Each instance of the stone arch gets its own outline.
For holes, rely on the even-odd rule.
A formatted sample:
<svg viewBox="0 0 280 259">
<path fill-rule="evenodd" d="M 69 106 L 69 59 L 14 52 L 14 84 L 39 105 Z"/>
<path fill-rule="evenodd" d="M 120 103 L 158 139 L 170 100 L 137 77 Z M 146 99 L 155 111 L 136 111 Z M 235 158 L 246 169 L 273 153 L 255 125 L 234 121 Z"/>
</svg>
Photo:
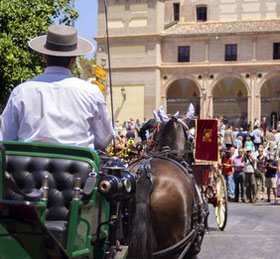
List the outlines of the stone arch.
<svg viewBox="0 0 280 259">
<path fill-rule="evenodd" d="M 217 84 L 217 83 L 226 78 L 233 77 L 231 78 L 235 78 L 239 80 L 243 83 L 246 88 L 248 97 L 252 95 L 251 94 L 250 89 L 246 80 L 242 75 L 235 73 L 226 73 L 224 74 L 218 75 L 213 81 L 210 86 L 210 96 L 213 96 L 213 91 Z"/>
<path fill-rule="evenodd" d="M 213 117 L 225 117 L 227 122 L 235 127 L 246 127 L 249 120 L 249 103 L 250 89 L 247 83 L 245 78 L 238 74 L 232 73 L 227 73 L 219 76 L 213 80 L 209 90 Z"/>
<path fill-rule="evenodd" d="M 170 79 L 166 84 L 164 88 L 166 99 L 166 108 L 167 112 L 172 114 L 178 111 L 182 114 L 186 112 L 188 107 L 189 103 L 193 103 L 195 107 L 196 115 L 199 116 L 201 111 L 201 98 L 202 94 L 201 87 L 195 79 L 191 77 L 183 76 L 178 77 Z"/>
<path fill-rule="evenodd" d="M 260 114 L 261 117 L 265 117 L 267 120 L 268 124 L 270 128 L 276 128 L 276 124 L 280 119 L 280 72 L 275 72 L 267 74 L 257 85 L 256 94 L 259 98 Z"/>
<path fill-rule="evenodd" d="M 177 76 L 175 75 L 173 76 L 169 79 L 168 79 L 164 85 L 163 89 L 164 93 L 167 93 L 168 90 L 172 84 L 173 83 L 178 80 L 183 79 L 188 79 L 194 82 L 198 87 L 200 97 L 202 97 L 202 89 L 201 91 L 202 87 L 200 81 L 195 77 L 191 75 L 183 75 Z"/>
<path fill-rule="evenodd" d="M 276 71 L 278 72 L 272 72 L 267 74 L 261 79 L 257 85 L 256 90 L 256 95 L 260 95 L 261 94 L 261 90 L 264 84 L 269 80 L 276 77 L 280 77 L 280 71 Z"/>
</svg>

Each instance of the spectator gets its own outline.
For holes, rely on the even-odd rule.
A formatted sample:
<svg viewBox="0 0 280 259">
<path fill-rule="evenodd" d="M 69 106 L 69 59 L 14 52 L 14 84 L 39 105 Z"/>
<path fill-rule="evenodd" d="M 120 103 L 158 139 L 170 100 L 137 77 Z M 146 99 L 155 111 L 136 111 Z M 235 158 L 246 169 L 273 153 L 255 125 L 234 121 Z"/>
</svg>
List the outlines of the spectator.
<svg viewBox="0 0 280 259">
<path fill-rule="evenodd" d="M 237 139 L 237 134 L 239 133 L 239 129 L 237 128 L 235 128 L 235 130 L 233 132 L 234 139 Z"/>
<path fill-rule="evenodd" d="M 238 149 L 243 147 L 243 145 L 242 140 L 243 140 L 242 136 L 239 135 L 236 139 L 235 138 L 234 144 L 237 148 Z"/>
<path fill-rule="evenodd" d="M 268 199 L 267 202 L 268 202 L 272 201 L 270 199 L 271 188 L 273 191 L 275 202 L 276 204 L 277 202 L 277 195 L 276 176 L 276 171 L 280 169 L 280 165 L 279 160 L 272 160 L 270 156 L 270 150 L 269 152 L 269 156 L 266 162 L 265 167 L 265 183 L 267 190 L 267 195 Z"/>
<path fill-rule="evenodd" d="M 120 132 L 122 128 L 121 125 L 118 120 L 115 122 L 115 132 Z"/>
<path fill-rule="evenodd" d="M 221 116 L 219 119 L 219 126 L 220 124 L 219 129 L 219 133 L 224 137 L 225 130 L 226 126 L 225 126 L 223 117 Z"/>
<path fill-rule="evenodd" d="M 244 146 L 245 149 L 250 148 L 253 153 L 254 150 L 254 146 L 252 140 L 251 142 L 251 137 L 247 136 L 246 139 Z"/>
<path fill-rule="evenodd" d="M 245 150 L 245 152 L 246 152 L 241 161 L 245 163 L 244 170 L 245 174 L 245 178 L 246 198 L 246 203 L 250 202 L 255 203 L 256 201 L 256 183 L 254 173 L 255 164 L 256 160 L 254 156 L 253 157 L 251 148 L 247 147 Z"/>
<path fill-rule="evenodd" d="M 222 153 L 222 173 L 225 179 L 229 198 L 232 199 L 234 198 L 234 186 L 233 175 L 232 162 L 230 150 L 229 152 L 227 149 L 226 153 L 224 150 Z"/>
<path fill-rule="evenodd" d="M 229 150 L 231 155 L 231 159 L 233 160 L 238 154 L 238 149 L 234 146 L 232 146 Z"/>
<path fill-rule="evenodd" d="M 253 127 L 259 127 L 260 125 L 260 123 L 258 119 L 256 117 L 253 124 Z"/>
<path fill-rule="evenodd" d="M 267 158 L 264 154 L 262 146 L 261 148 L 260 146 L 258 150 L 257 163 L 257 167 L 258 173 L 259 174 L 255 175 L 256 180 L 257 194 L 257 199 L 260 200 L 260 193 L 262 193 L 262 197 L 261 200 L 265 199 L 264 198 L 265 192 L 265 163 L 267 159 Z"/>
<path fill-rule="evenodd" d="M 250 121 L 247 126 L 247 130 L 249 133 L 252 129 L 252 122 Z"/>
<path fill-rule="evenodd" d="M 228 126 L 230 127 L 227 127 L 224 133 L 224 140 L 225 144 L 228 149 L 233 146 L 234 142 L 234 138 L 232 128 L 232 126 Z"/>
<path fill-rule="evenodd" d="M 122 128 L 127 129 L 129 125 L 128 123 L 130 122 L 129 119 L 128 121 L 124 121 L 122 127 Z"/>
<path fill-rule="evenodd" d="M 266 156 L 268 156 L 268 152 L 269 146 L 268 148 L 268 143 L 269 142 L 265 141 L 263 143 L 263 152 L 264 156 L 268 157 Z"/>
<path fill-rule="evenodd" d="M 141 125 L 141 123 L 139 119 L 136 119 L 135 128 L 137 132 L 138 136 L 139 136 Z"/>
<path fill-rule="evenodd" d="M 267 142 L 271 142 L 275 140 L 275 136 L 272 132 L 272 129 L 267 130 L 269 129 L 267 129 L 265 137 L 265 139 Z"/>
<path fill-rule="evenodd" d="M 237 202 L 239 201 L 239 195 L 240 193 L 241 197 L 242 202 L 245 202 L 244 187 L 245 178 L 244 171 L 244 161 L 241 161 L 243 156 L 243 150 L 244 149 L 240 148 L 238 150 L 238 156 L 235 157 L 232 162 L 232 165 L 234 169 L 234 176 L 235 192 L 234 201 Z"/>
<path fill-rule="evenodd" d="M 239 127 L 239 131 L 237 135 L 237 139 L 240 135 L 242 138 L 242 146 L 243 148 L 246 140 L 246 135 L 243 131 L 243 130 L 242 126 L 240 129 Z"/>
<path fill-rule="evenodd" d="M 275 130 L 277 126 L 276 127 L 277 119 L 275 114 L 272 114 L 271 119 L 271 127 L 270 127 L 272 131 L 274 129 Z"/>
<path fill-rule="evenodd" d="M 262 132 L 258 127 L 259 126 L 254 126 L 254 129 L 252 133 L 252 136 L 254 140 L 254 146 L 255 150 L 258 150 L 260 144 L 262 144 L 263 133 Z"/>
<path fill-rule="evenodd" d="M 262 117 L 261 122 L 261 129 L 265 137 L 267 130 L 268 126 L 267 128 L 267 122 L 266 117 Z"/>
<path fill-rule="evenodd" d="M 126 137 L 128 141 L 131 137 L 134 141 L 135 138 L 135 135 L 133 131 L 132 131 L 130 127 L 128 127 L 127 130 Z"/>
<path fill-rule="evenodd" d="M 280 141 L 280 129 L 277 129 L 276 134 L 274 136 L 275 142 L 279 143 Z"/>
</svg>

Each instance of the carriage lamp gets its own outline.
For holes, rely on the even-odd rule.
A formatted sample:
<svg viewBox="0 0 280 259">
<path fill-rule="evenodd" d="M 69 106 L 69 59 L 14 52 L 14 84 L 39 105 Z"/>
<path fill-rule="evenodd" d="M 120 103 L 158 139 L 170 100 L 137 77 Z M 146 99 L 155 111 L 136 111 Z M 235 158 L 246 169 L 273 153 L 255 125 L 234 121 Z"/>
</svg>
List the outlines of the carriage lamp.
<svg viewBox="0 0 280 259">
<path fill-rule="evenodd" d="M 126 199 L 131 197 L 135 193 L 136 189 L 136 181 L 133 175 L 127 171 L 124 171 L 124 162 L 117 157 L 112 157 L 103 167 L 104 173 L 104 177 L 102 177 L 98 186 L 99 191 L 109 200 L 122 197 Z"/>
<path fill-rule="evenodd" d="M 126 91 L 124 87 L 122 87 L 121 90 L 121 94 L 124 100 L 126 99 Z"/>
<path fill-rule="evenodd" d="M 133 196 L 136 190 L 136 182 L 135 178 L 132 174 L 127 171 L 122 171 L 122 177 L 123 191 L 128 195 L 125 195 L 125 198 L 130 198 L 132 194 Z"/>
<path fill-rule="evenodd" d="M 119 192 L 119 182 L 117 178 L 113 176 L 109 175 L 111 176 L 106 176 L 100 181 L 99 186 L 99 191 L 103 194 L 108 198 L 110 199 L 115 197 Z"/>
</svg>

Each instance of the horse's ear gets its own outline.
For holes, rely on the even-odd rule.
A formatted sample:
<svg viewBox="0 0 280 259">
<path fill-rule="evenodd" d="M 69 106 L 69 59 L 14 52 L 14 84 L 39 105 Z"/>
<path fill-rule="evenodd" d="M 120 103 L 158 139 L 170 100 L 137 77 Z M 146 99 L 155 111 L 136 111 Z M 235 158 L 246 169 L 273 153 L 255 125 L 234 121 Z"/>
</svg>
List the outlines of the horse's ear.
<svg viewBox="0 0 280 259">
<path fill-rule="evenodd" d="M 195 112 L 195 111 L 194 107 L 192 103 L 190 103 L 190 106 L 189 104 L 188 109 L 184 117 L 184 120 L 189 121 L 193 119 Z"/>
<path fill-rule="evenodd" d="M 165 111 L 163 106 L 161 105 L 159 108 L 158 112 L 159 118 L 160 116 L 161 121 L 166 122 L 169 120 L 169 119 Z"/>
<path fill-rule="evenodd" d="M 172 117 L 178 118 L 179 116 L 179 111 L 177 111 Z"/>
<path fill-rule="evenodd" d="M 153 113 L 156 123 L 159 123 L 161 120 L 159 116 L 158 115 L 154 109 Z"/>
</svg>

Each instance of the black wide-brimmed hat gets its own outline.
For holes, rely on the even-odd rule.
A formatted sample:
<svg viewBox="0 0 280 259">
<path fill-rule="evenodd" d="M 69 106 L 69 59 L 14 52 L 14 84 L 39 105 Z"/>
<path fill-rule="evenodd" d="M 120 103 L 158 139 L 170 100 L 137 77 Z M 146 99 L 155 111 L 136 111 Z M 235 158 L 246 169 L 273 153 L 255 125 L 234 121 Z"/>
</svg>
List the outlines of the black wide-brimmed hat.
<svg viewBox="0 0 280 259">
<path fill-rule="evenodd" d="M 40 53 L 53 56 L 67 57 L 76 56 L 86 55 L 90 53 L 94 50 L 94 46 L 87 40 L 78 36 L 77 30 L 73 27 L 68 26 L 64 25 L 53 25 L 50 26 L 46 35 L 39 36 L 34 38 L 30 40 L 28 44 L 30 48 Z"/>
</svg>

